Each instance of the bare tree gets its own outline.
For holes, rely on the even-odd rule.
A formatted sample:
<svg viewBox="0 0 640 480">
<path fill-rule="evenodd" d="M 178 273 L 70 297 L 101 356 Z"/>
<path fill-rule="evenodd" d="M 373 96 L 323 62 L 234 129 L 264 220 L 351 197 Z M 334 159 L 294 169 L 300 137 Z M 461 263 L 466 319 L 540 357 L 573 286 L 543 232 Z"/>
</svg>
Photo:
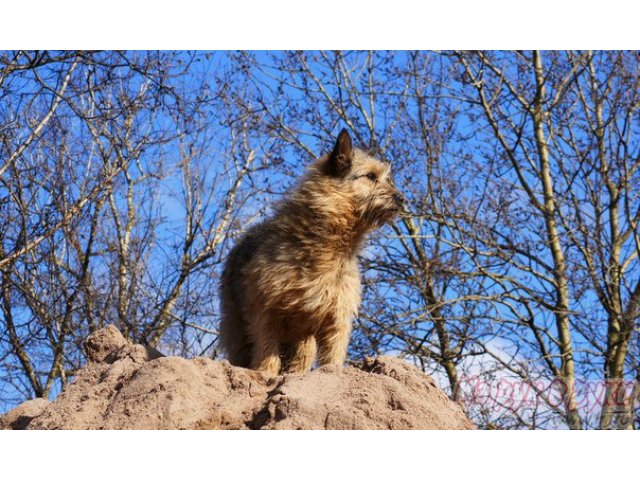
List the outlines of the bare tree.
<svg viewBox="0 0 640 480">
<path fill-rule="evenodd" d="M 156 346 L 164 339 L 167 350 L 194 348 L 188 353 L 203 353 L 215 339 L 215 275 L 224 242 L 237 224 L 237 207 L 247 200 L 246 178 L 262 167 L 257 158 L 259 144 L 251 139 L 249 122 L 241 120 L 210 70 L 215 60 L 209 54 L 90 52 L 9 52 L 2 55 L 2 172 L 0 188 L 0 216 L 5 226 L 0 234 L 0 267 L 2 291 L 2 324 L 0 340 L 4 368 L 1 374 L 13 397 L 47 396 L 56 391 L 83 361 L 82 340 L 90 331 L 113 322 L 131 339 Z M 178 343 L 170 330 L 174 327 L 182 330 Z"/>
<path fill-rule="evenodd" d="M 562 379 L 563 413 L 570 428 L 580 428 L 592 420 L 579 412 L 575 377 L 605 379 L 607 386 L 598 426 L 610 429 L 613 418 L 613 405 L 625 405 L 616 421 L 618 427 L 632 427 L 633 402 L 627 397 L 612 399 L 624 380 L 633 374 L 634 363 L 628 356 L 629 343 L 639 315 L 637 309 L 639 290 L 637 235 L 639 150 L 637 136 L 638 88 L 639 74 L 637 57 L 624 52 L 568 52 L 543 54 L 539 52 L 506 54 L 477 52 L 457 55 L 470 105 L 488 127 L 495 144 L 486 153 L 501 171 L 501 181 L 511 182 L 519 197 L 513 206 L 525 215 L 525 222 L 506 224 L 492 234 L 491 243 L 504 251 L 500 254 L 527 278 L 524 315 L 516 316 L 514 334 L 533 340 L 532 349 L 540 358 L 539 367 L 546 370 L 549 379 Z M 553 320 L 552 325 L 545 320 L 547 313 Z M 519 372 L 526 380 L 531 373 Z"/>
<path fill-rule="evenodd" d="M 0 396 L 9 405 L 25 397 L 53 395 L 83 362 L 82 339 L 94 329 L 113 322 L 130 338 L 180 355 L 217 355 L 217 278 L 221 261 L 236 237 L 248 224 L 260 220 L 309 162 L 326 151 L 337 130 L 346 125 L 361 145 L 389 162 L 408 201 L 406 214 L 372 238 L 363 255 L 364 299 L 350 348 L 351 361 L 382 353 L 400 354 L 434 376 L 481 428 L 637 428 L 640 420 L 640 229 L 639 59 L 630 52 L 249 52 L 205 53 L 169 52 L 0 52 L 0 216 L 5 226 L 0 233 L 0 377 L 5 381 Z"/>
<path fill-rule="evenodd" d="M 430 371 L 441 372 L 453 397 L 460 398 L 466 377 L 479 374 L 485 381 L 516 380 L 536 395 L 534 405 L 513 402 L 500 406 L 508 413 L 497 418 L 495 411 L 469 411 L 481 425 L 523 428 L 611 426 L 606 407 L 599 410 L 601 422 L 580 407 L 587 393 L 577 388 L 599 388 L 592 383 L 617 378 L 607 391 L 620 392 L 619 382 L 637 375 L 637 362 L 627 354 L 637 322 L 635 294 L 638 275 L 637 248 L 637 131 L 637 58 L 627 53 L 536 53 L 409 53 L 403 56 L 392 52 L 287 52 L 274 54 L 238 54 L 234 59 L 252 89 L 245 109 L 266 114 L 262 134 L 285 142 L 297 158 L 309 158 L 323 150 L 323 142 L 340 123 L 353 129 L 361 145 L 390 160 L 410 201 L 409 213 L 372 243 L 365 257 L 366 296 L 352 348 L 353 357 L 387 351 L 402 352 Z M 607 295 L 623 299 L 617 312 L 628 312 L 622 330 L 609 314 L 610 308 L 595 286 L 611 285 L 611 271 L 625 271 L 617 282 L 620 294 L 610 291 Z M 616 160 L 616 180 L 607 188 L 597 150 Z M 595 228 L 594 211 L 599 219 L 610 214 L 620 230 Z M 633 395 L 627 395 L 617 426 L 634 411 Z M 583 258 L 595 241 L 600 247 L 598 265 Z M 597 371 L 598 362 L 619 365 L 615 372 Z M 598 103 L 609 104 L 606 119 L 598 120 Z M 601 122 L 601 143 L 589 141 Z M 598 323 L 604 314 L 610 334 Z"/>
</svg>

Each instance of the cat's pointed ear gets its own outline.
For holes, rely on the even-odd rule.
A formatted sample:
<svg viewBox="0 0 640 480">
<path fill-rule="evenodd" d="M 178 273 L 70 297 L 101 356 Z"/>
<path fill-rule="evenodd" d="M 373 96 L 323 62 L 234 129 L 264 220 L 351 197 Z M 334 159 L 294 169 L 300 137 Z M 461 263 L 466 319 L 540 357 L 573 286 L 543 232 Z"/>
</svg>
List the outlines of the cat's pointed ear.
<svg viewBox="0 0 640 480">
<path fill-rule="evenodd" d="M 327 161 L 328 173 L 334 176 L 344 176 L 351 168 L 353 157 L 352 139 L 346 129 L 343 129 L 338 136 L 334 147 Z"/>
</svg>

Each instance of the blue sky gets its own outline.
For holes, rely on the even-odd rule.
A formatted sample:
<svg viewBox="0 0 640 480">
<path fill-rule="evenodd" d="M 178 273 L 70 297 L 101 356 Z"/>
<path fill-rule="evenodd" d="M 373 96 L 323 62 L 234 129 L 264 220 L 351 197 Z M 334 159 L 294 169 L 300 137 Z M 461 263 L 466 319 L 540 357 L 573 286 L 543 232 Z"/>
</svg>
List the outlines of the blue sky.
<svg viewBox="0 0 640 480">
<path fill-rule="evenodd" d="M 316 94 L 310 99 L 299 90 L 305 79 L 296 73 L 284 74 L 272 67 L 274 59 L 279 62 L 285 54 L 278 52 L 251 52 L 264 68 L 242 78 L 226 52 L 199 53 L 198 60 L 189 66 L 189 74 L 177 81 L 177 86 L 193 93 L 197 90 L 203 95 L 209 94 L 206 84 L 215 92 L 216 78 L 224 72 L 245 85 L 235 93 L 244 96 L 255 105 L 265 104 L 278 115 L 302 132 L 299 137 L 315 155 L 321 155 L 345 123 L 322 99 L 314 82 L 307 78 Z M 373 61 L 375 87 L 389 93 L 377 95 L 372 108 L 367 95 L 368 81 L 367 54 L 363 52 L 345 53 L 344 60 L 361 95 L 355 99 L 350 99 L 347 114 L 355 127 L 352 132 L 366 148 L 374 146 L 377 140 L 394 166 L 399 185 L 405 189 L 426 193 L 425 147 L 420 137 L 404 138 L 402 142 L 385 145 L 384 139 L 398 121 L 398 112 L 403 108 L 401 122 L 409 122 L 418 116 L 418 107 L 412 103 L 400 106 L 404 80 L 398 70 L 407 65 L 411 52 L 396 52 L 389 63 L 382 62 L 384 54 L 376 55 Z M 448 60 L 434 53 L 420 56 L 419 66 L 446 80 L 444 89 L 433 83 L 424 87 L 431 105 L 436 105 L 461 111 L 453 126 L 456 136 L 449 139 L 440 157 L 441 168 L 452 172 L 465 188 L 452 200 L 452 209 L 463 204 L 475 205 L 482 214 L 486 202 L 501 195 L 510 200 L 513 209 L 524 207 L 526 200 L 513 178 L 513 188 L 505 193 L 497 190 L 495 177 L 489 170 L 496 167 L 499 178 L 514 176 L 499 160 L 500 152 L 482 120 L 467 114 L 467 105 L 459 104 L 456 98 L 461 86 Z M 287 189 L 312 159 L 299 148 L 288 146 L 277 152 L 283 159 L 282 165 L 268 170 L 268 175 L 255 175 L 245 187 L 249 200 L 239 213 L 247 221 L 258 221 L 255 215 Z M 156 204 L 165 220 L 158 232 L 159 241 L 155 251 L 159 259 L 166 255 L 165 247 L 179 231 L 184 214 L 180 178 L 176 169 L 156 190 Z M 223 176 L 223 162 L 216 161 L 229 145 L 229 130 L 220 124 L 221 113 L 212 99 L 211 107 L 205 110 L 208 128 L 199 135 L 207 158 L 203 162 L 207 167 L 204 173 L 210 180 Z M 390 287 L 381 286 L 388 298 L 388 303 L 398 310 L 425 309 L 420 300 L 407 301 L 408 286 Z M 325 62 L 311 62 L 311 69 L 332 99 L 346 94 L 334 83 L 345 80 L 333 77 Z M 272 149 L 281 148 L 282 143 L 276 136 L 269 137 L 260 132 L 250 139 L 261 158 L 273 153 Z M 500 325 L 490 324 L 486 318 L 478 318 L 478 322 L 486 322 L 486 340 L 497 337 L 503 349 L 510 341 L 509 335 Z M 150 162 L 154 156 L 166 157 L 168 165 L 174 165 L 180 156 L 174 143 L 146 154 Z M 596 297 L 588 291 L 575 305 L 576 310 L 595 313 Z M 375 125 L 375 138 L 368 134 L 364 117 L 351 103 L 361 99 L 364 112 Z M 423 233 L 427 251 L 433 247 L 436 227 L 426 221 Z M 527 78 L 510 63 L 510 54 L 498 54 L 506 64 L 506 74 L 514 78 Z M 461 293 L 456 287 L 471 288 L 460 281 L 454 287 L 440 293 L 445 301 L 454 301 Z M 576 332 L 576 355 L 579 359 L 592 355 L 584 350 L 588 345 Z M 518 224 L 524 229 L 519 233 L 521 240 L 535 239 L 527 229 L 527 210 Z M 305 116 L 304 108 L 322 112 L 323 124 L 314 123 Z M 511 319 L 512 313 L 505 306 L 498 304 L 492 314 Z M 389 227 L 375 238 L 391 243 L 396 242 Z M 593 316 L 597 331 L 603 335 L 606 327 L 599 313 Z M 535 278 L 520 271 L 511 271 L 524 282 L 533 284 Z M 172 129 L 172 122 L 165 116 L 155 120 L 160 127 Z M 538 320 L 548 322 L 552 331 L 554 327 L 549 313 L 540 311 Z M 600 371 L 583 370 L 580 375 L 594 378 L 601 375 Z M 390 338 L 388 345 L 389 350 L 400 350 L 402 345 Z M 447 250 L 441 259 L 445 262 L 454 259 L 454 250 Z M 438 232 L 442 240 L 453 241 L 446 229 Z M 461 304 L 447 310 L 453 318 L 458 314 Z M 473 270 L 473 263 L 466 257 L 463 269 Z M 267 184 L 273 193 L 254 193 Z M 416 330 L 431 328 L 428 321 L 416 325 Z M 379 250 L 370 246 L 366 256 L 375 256 Z M 150 270 L 163 268 L 163 263 L 150 264 Z M 10 393 L 0 393 L 0 406 L 4 398 L 12 398 Z M 638 262 L 633 262 L 632 271 L 639 272 Z M 417 205 L 420 199 L 415 195 L 410 199 Z M 226 184 L 224 179 L 219 185 L 222 193 Z M 287 83 L 278 91 L 279 80 Z M 206 320 L 215 322 L 215 313 Z M 265 122 L 270 120 L 270 114 L 265 114 Z M 28 81 L 22 88 L 29 90 Z M 445 180 L 448 172 L 441 172 Z M 183 54 L 185 63 L 189 56 Z M 535 183 L 532 176 L 526 178 Z"/>
</svg>

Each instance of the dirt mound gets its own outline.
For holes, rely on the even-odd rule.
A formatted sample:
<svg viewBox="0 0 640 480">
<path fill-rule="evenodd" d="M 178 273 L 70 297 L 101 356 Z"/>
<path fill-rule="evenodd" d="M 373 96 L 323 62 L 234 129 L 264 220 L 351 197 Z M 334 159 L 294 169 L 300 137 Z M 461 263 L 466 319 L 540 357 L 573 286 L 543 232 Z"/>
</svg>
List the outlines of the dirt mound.
<svg viewBox="0 0 640 480">
<path fill-rule="evenodd" d="M 128 344 L 116 328 L 109 326 L 92 334 L 85 343 L 89 364 L 77 373 L 75 380 L 51 403 L 41 399 L 28 401 L 0 417 L 0 429 L 336 429 L 469 429 L 473 427 L 458 405 L 452 402 L 436 386 L 432 379 L 400 359 L 385 357 L 366 360 L 361 368 L 322 367 L 303 376 L 286 375 L 270 379 L 255 371 L 234 367 L 227 362 L 201 358 L 187 359 L 175 357 L 165 357 L 151 348 Z"/>
</svg>

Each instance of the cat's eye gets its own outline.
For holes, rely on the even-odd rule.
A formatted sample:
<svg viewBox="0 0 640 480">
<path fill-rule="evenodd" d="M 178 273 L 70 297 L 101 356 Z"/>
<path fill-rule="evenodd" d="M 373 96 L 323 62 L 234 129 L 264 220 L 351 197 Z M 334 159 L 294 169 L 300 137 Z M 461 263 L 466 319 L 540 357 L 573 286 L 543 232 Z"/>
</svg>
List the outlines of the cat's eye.
<svg viewBox="0 0 640 480">
<path fill-rule="evenodd" d="M 371 180 L 372 181 L 377 181 L 377 177 L 378 178 L 376 174 L 372 172 L 370 172 L 365 175 L 367 179 Z"/>
</svg>

